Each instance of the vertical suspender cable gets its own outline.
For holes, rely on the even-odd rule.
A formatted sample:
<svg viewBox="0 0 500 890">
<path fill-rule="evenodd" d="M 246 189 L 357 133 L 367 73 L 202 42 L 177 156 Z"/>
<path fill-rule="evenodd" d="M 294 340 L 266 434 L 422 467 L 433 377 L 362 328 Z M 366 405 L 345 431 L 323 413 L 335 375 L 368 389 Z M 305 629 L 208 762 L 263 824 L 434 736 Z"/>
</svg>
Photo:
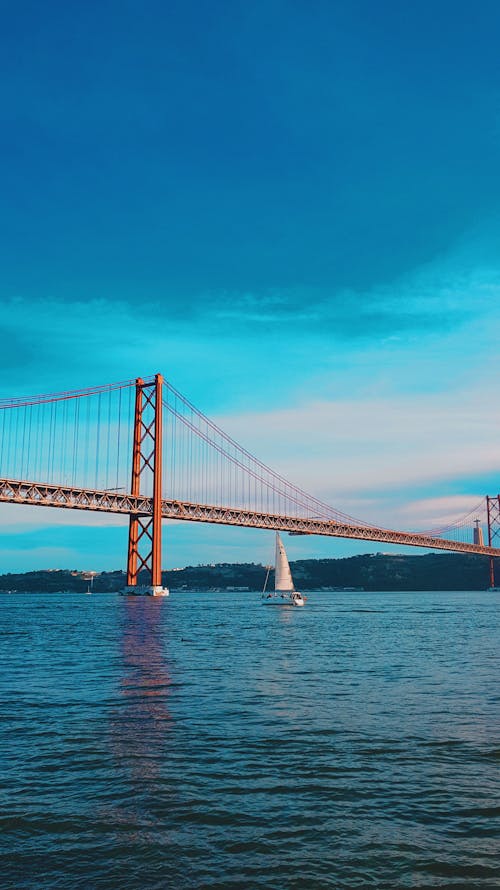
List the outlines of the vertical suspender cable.
<svg viewBox="0 0 500 890">
<path fill-rule="evenodd" d="M 33 407 L 31 404 L 29 407 L 28 425 L 27 436 L 27 453 L 26 458 L 28 478 L 35 478 L 37 477 L 32 475 L 32 471 L 30 467 L 30 450 L 32 430 L 32 423 Z"/>
<path fill-rule="evenodd" d="M 7 475 L 12 476 L 11 457 L 12 430 L 13 418 L 13 414 L 12 409 L 8 409 L 8 428 L 9 426 L 7 437 L 7 453 L 6 462 L 8 469 Z"/>
<path fill-rule="evenodd" d="M 75 401 L 74 430 L 73 443 L 73 455 L 72 478 L 72 485 L 76 486 L 76 479 L 78 463 L 79 430 L 80 399 L 76 398 Z"/>
<path fill-rule="evenodd" d="M 14 456 L 17 456 L 19 453 L 18 432 L 19 424 L 19 412 L 20 411 L 16 410 L 16 418 L 15 416 L 16 425 L 14 439 Z M 17 472 L 14 475 L 19 476 L 19 469 L 20 468 L 16 467 Z"/>
<path fill-rule="evenodd" d="M 51 459 L 51 481 L 54 482 L 54 470 L 56 450 L 57 434 L 57 417 L 59 402 L 55 401 L 54 403 L 54 416 L 53 439 L 53 443 Z"/>
<path fill-rule="evenodd" d="M 128 431 L 134 428 L 132 409 L 132 399 L 133 389 L 132 385 L 129 385 L 128 390 L 128 398 L 127 421 L 126 427 Z M 127 449 L 126 470 L 127 490 L 131 483 L 130 483 L 132 472 L 132 452 L 133 450 L 127 441 L 128 448 Z"/>
<path fill-rule="evenodd" d="M 107 429 L 106 452 L 106 477 L 105 488 L 109 488 L 109 474 L 110 452 L 110 443 L 111 421 L 111 403 L 112 397 L 111 390 L 110 388 L 108 395 L 108 406 Z"/>
<path fill-rule="evenodd" d="M 100 436 L 101 414 L 101 395 L 100 391 L 98 395 L 97 416 L 96 439 L 95 471 L 95 483 L 94 488 L 97 489 L 98 487 L 99 455 L 100 445 Z"/>
<path fill-rule="evenodd" d="M 60 482 L 67 482 L 66 470 L 68 454 L 67 443 L 67 431 L 68 425 L 67 421 L 68 409 L 68 400 L 64 400 L 62 404 L 62 427 L 61 444 L 59 454 L 59 467 L 61 471 L 61 476 L 59 479 Z"/>
<path fill-rule="evenodd" d="M 119 487 L 119 472 L 120 454 L 121 432 L 121 422 L 122 400 L 122 390 L 121 387 L 119 391 L 118 406 L 118 415 L 117 438 L 117 443 L 116 466 L 116 481 L 115 488 L 118 489 Z"/>
<path fill-rule="evenodd" d="M 84 455 L 84 487 L 90 487 L 90 471 L 89 467 L 90 457 L 90 427 L 91 405 L 91 400 L 90 396 L 87 396 L 86 401 L 86 413 L 85 432 Z"/>
<path fill-rule="evenodd" d="M 5 407 L 2 411 L 2 437 L 0 445 L 0 475 L 3 476 L 5 475 L 4 454 L 5 434 L 6 420 L 7 409 Z"/>
<path fill-rule="evenodd" d="M 25 457 L 26 435 L 27 413 L 26 404 L 23 408 L 22 429 L 22 440 L 20 452 L 21 452 L 21 471 L 20 473 L 21 479 L 27 478 L 27 475 L 25 475 Z"/>
</svg>

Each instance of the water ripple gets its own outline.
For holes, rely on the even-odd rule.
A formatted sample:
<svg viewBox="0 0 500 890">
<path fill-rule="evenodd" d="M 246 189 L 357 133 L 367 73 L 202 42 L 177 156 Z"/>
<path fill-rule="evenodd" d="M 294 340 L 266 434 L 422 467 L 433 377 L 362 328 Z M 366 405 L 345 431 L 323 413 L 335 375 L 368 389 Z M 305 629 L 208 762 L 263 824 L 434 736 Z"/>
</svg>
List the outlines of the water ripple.
<svg viewBox="0 0 500 890">
<path fill-rule="evenodd" d="M 500 887 L 498 849 L 500 813 L 498 671 L 499 608 L 492 595 L 483 593 L 347 594 L 310 593 L 306 610 L 266 610 L 254 595 L 176 594 L 164 602 L 103 596 L 12 595 L 2 598 L 0 732 L 1 768 L 0 851 L 3 888 L 109 890 L 182 888 L 306 890 L 437 888 L 473 890 Z"/>
</svg>

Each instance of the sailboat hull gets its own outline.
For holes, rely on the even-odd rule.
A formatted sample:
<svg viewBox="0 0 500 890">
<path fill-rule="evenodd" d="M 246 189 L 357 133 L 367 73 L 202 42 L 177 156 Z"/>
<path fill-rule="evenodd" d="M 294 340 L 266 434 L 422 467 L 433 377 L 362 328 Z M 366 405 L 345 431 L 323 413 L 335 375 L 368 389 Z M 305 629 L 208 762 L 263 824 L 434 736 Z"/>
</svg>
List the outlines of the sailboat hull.
<svg viewBox="0 0 500 890">
<path fill-rule="evenodd" d="M 300 607 L 305 605 L 304 598 L 299 594 L 289 594 L 285 595 L 275 594 L 270 594 L 270 595 L 263 597 L 263 605 L 270 605 L 285 606 Z"/>
</svg>

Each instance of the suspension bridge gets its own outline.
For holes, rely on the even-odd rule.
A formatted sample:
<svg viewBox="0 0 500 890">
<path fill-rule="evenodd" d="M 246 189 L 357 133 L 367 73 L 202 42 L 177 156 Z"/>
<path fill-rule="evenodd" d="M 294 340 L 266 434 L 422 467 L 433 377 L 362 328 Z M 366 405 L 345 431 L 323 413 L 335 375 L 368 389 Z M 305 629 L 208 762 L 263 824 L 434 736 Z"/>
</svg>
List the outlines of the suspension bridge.
<svg viewBox="0 0 500 890">
<path fill-rule="evenodd" d="M 289 482 L 245 450 L 160 375 L 74 391 L 0 400 L 0 502 L 122 514 L 129 516 L 127 584 L 136 588 L 140 572 L 154 589 L 161 586 L 161 540 L 163 519 L 179 520 L 277 530 L 297 534 L 320 535 L 479 554 L 489 557 L 491 586 L 495 586 L 493 558 L 500 555 L 500 495 L 485 497 L 474 510 L 444 527 L 415 532 L 393 530 L 370 524 L 337 510 Z"/>
</svg>

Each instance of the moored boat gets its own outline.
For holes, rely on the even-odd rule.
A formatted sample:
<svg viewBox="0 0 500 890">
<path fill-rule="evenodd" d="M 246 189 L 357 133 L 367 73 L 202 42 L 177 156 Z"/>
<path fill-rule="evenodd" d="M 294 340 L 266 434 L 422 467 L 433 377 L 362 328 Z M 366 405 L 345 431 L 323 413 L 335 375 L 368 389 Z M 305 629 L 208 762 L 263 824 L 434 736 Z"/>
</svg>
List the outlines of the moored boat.
<svg viewBox="0 0 500 890">
<path fill-rule="evenodd" d="M 143 596 L 152 596 L 156 597 L 161 596 L 169 596 L 169 589 L 160 585 L 130 585 L 120 591 L 120 595 Z"/>
</svg>

